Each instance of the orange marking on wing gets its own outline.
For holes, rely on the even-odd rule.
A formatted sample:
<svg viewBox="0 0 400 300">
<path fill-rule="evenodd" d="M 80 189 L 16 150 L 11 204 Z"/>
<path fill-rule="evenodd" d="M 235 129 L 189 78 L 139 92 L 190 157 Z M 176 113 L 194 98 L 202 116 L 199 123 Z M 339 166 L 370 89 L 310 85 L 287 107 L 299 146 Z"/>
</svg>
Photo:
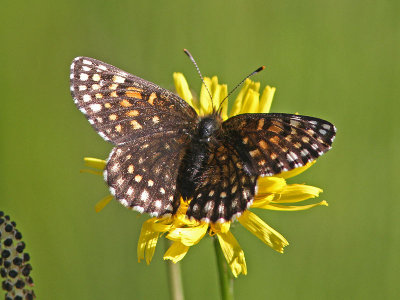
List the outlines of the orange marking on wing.
<svg viewBox="0 0 400 300">
<path fill-rule="evenodd" d="M 265 150 L 266 149 L 268 148 L 268 144 L 263 140 L 262 139 L 259 143 L 260 147 Z"/>
<path fill-rule="evenodd" d="M 292 135 L 289 135 L 285 137 L 285 141 L 286 140 L 290 142 L 292 141 Z"/>
<path fill-rule="evenodd" d="M 133 129 L 140 129 L 143 127 L 135 120 L 133 120 L 129 123 L 131 124 Z"/>
<path fill-rule="evenodd" d="M 133 98 L 142 99 L 142 97 L 141 93 L 134 91 L 128 91 L 124 94 L 128 97 Z"/>
<path fill-rule="evenodd" d="M 135 98 L 140 99 L 142 99 L 142 93 L 140 93 L 144 90 L 133 87 L 128 87 L 126 93 L 125 93 L 127 97 Z"/>
<path fill-rule="evenodd" d="M 279 134 L 282 132 L 282 129 L 274 125 L 271 125 L 268 129 L 268 130 L 276 133 Z"/>
<path fill-rule="evenodd" d="M 278 144 L 280 140 L 281 139 L 277 136 L 275 136 L 269 139 L 272 143 Z"/>
<path fill-rule="evenodd" d="M 265 160 L 262 160 L 258 162 L 258 165 L 263 166 L 267 163 L 266 162 Z"/>
<path fill-rule="evenodd" d="M 132 117 L 140 115 L 138 114 L 140 113 L 136 110 L 131 110 L 127 112 L 126 115 Z"/>
<path fill-rule="evenodd" d="M 111 108 L 111 104 L 107 102 L 107 103 L 104 104 L 105 108 Z"/>
<path fill-rule="evenodd" d="M 115 129 L 117 132 L 121 132 L 122 128 L 122 126 L 121 125 L 117 125 L 116 124 Z"/>
<path fill-rule="evenodd" d="M 154 101 L 157 97 L 157 96 L 155 92 L 154 92 L 149 96 L 148 103 L 150 103 L 152 106 Z"/>
<path fill-rule="evenodd" d="M 253 157 L 259 156 L 261 155 L 261 151 L 260 153 L 259 149 L 254 149 L 256 150 L 249 151 L 250 156 Z"/>
<path fill-rule="evenodd" d="M 96 92 L 95 97 L 99 99 L 103 98 L 103 94 L 99 93 L 97 93 Z"/>
<path fill-rule="evenodd" d="M 263 129 L 264 123 L 264 119 L 260 119 L 258 122 L 258 126 L 257 129 L 258 131 Z"/>
<path fill-rule="evenodd" d="M 121 101 L 120 104 L 121 106 L 126 107 L 132 106 L 132 104 L 127 100 L 125 99 Z"/>
<path fill-rule="evenodd" d="M 110 96 L 113 97 L 118 97 L 117 93 L 115 92 L 117 91 L 112 91 L 114 92 L 111 92 Z"/>
</svg>

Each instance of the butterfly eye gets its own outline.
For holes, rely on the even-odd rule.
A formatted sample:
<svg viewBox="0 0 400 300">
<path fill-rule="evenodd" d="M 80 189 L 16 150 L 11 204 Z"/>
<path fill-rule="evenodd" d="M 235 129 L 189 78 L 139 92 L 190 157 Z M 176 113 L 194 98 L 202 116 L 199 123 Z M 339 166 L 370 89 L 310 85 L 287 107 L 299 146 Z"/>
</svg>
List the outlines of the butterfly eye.
<svg viewBox="0 0 400 300">
<path fill-rule="evenodd" d="M 208 139 L 218 128 L 218 126 L 217 122 L 215 118 L 207 117 L 208 118 L 203 118 L 200 122 L 198 126 L 198 137 L 200 140 L 204 139 Z"/>
</svg>

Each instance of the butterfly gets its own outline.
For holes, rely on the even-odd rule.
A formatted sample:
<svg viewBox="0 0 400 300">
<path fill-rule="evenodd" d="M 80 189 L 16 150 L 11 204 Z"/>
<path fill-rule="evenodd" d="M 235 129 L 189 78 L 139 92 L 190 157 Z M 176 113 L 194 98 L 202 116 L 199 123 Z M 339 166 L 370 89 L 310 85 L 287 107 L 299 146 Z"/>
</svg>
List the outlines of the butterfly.
<svg viewBox="0 0 400 300">
<path fill-rule="evenodd" d="M 190 201 L 186 213 L 189 218 L 212 223 L 229 221 L 238 217 L 251 205 L 255 195 L 258 177 L 270 176 L 302 166 L 314 160 L 330 149 L 336 132 L 335 126 L 325 120 L 306 116 L 278 113 L 268 113 L 240 114 L 223 121 L 218 111 L 206 116 L 199 116 L 188 103 L 173 93 L 141 78 L 135 76 L 113 66 L 92 58 L 78 57 L 72 61 L 70 77 L 72 95 L 78 108 L 101 137 L 115 146 L 110 153 L 104 172 L 104 178 L 108 185 L 111 193 L 122 204 L 131 209 L 157 217 L 172 215 L 179 209 L 181 196 L 185 201 Z"/>
</svg>

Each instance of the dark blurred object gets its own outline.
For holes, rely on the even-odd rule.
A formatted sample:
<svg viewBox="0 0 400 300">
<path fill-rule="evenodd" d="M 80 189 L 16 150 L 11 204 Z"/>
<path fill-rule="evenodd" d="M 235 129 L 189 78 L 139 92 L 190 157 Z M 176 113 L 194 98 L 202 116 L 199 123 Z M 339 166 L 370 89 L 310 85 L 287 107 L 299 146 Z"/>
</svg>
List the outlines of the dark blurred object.
<svg viewBox="0 0 400 300">
<path fill-rule="evenodd" d="M 1 255 L 0 260 L 0 275 L 2 279 L 2 288 L 6 291 L 5 300 L 18 299 L 32 299 L 36 298 L 33 289 L 32 291 L 33 283 L 33 279 L 29 275 L 32 268 L 28 262 L 30 258 L 29 254 L 25 252 L 25 244 L 22 240 L 22 235 L 16 228 L 16 223 L 10 220 L 9 216 L 0 211 L 0 251 Z"/>
</svg>

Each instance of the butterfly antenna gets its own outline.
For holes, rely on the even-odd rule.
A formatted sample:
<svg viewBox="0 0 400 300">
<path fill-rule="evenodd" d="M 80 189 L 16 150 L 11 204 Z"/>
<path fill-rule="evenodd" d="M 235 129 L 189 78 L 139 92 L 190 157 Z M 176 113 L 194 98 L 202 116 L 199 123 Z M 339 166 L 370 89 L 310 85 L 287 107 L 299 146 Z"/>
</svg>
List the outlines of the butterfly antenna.
<svg viewBox="0 0 400 300">
<path fill-rule="evenodd" d="M 217 111 L 218 111 L 219 114 L 220 112 L 221 111 L 223 102 L 240 86 L 242 85 L 245 80 L 254 75 L 265 69 L 265 66 L 262 66 L 260 67 L 248 75 L 238 84 L 231 90 L 228 94 L 220 103 L 220 105 Z"/>
<path fill-rule="evenodd" d="M 186 49 L 184 49 L 185 54 L 186 54 L 195 66 L 196 69 L 206 89 L 208 93 L 212 103 L 212 101 L 213 101 L 211 93 L 208 87 L 205 82 L 203 77 L 197 64 L 190 52 Z"/>
</svg>

